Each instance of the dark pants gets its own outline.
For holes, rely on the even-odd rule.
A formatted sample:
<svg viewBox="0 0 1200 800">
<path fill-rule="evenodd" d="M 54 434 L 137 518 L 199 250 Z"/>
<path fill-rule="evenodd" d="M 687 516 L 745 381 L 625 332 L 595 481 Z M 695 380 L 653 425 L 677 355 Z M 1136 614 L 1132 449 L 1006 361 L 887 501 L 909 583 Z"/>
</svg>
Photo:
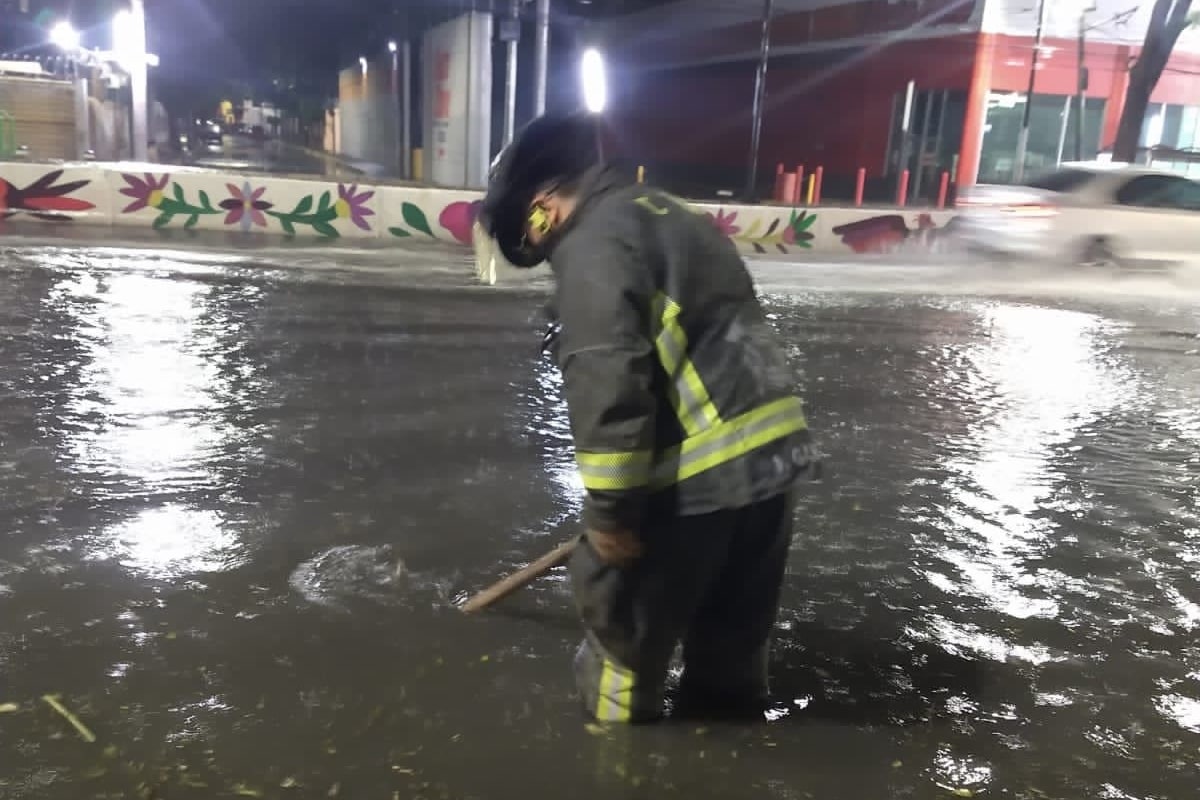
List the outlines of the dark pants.
<svg viewBox="0 0 1200 800">
<path fill-rule="evenodd" d="M 781 495 L 744 508 L 673 519 L 644 532 L 645 556 L 627 570 L 604 565 L 586 542 L 576 549 L 570 565 L 576 601 L 587 632 L 575 660 L 576 678 L 587 710 L 601 721 L 633 722 L 653 720 L 662 714 L 667 669 L 677 643 L 683 642 L 684 671 L 680 686 L 681 702 L 689 706 L 721 708 L 752 707 L 766 700 L 768 653 L 792 531 L 792 498 Z"/>
</svg>

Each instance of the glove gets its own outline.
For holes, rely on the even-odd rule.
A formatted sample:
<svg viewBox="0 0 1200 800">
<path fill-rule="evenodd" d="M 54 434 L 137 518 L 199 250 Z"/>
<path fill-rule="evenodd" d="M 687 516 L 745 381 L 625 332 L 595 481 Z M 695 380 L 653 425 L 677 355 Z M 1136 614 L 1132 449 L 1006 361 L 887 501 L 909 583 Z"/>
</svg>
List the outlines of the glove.
<svg viewBox="0 0 1200 800">
<path fill-rule="evenodd" d="M 587 541 L 602 562 L 607 565 L 622 568 L 627 568 L 643 555 L 644 547 L 642 543 L 633 532 L 627 530 L 607 532 L 589 530 L 586 535 Z"/>
</svg>

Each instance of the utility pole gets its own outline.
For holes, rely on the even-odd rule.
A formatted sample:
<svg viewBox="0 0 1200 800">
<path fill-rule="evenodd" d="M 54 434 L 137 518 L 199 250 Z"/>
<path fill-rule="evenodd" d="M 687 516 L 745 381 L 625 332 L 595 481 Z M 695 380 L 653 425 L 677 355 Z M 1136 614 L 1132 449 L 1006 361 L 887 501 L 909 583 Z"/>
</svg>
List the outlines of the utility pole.
<svg viewBox="0 0 1200 800">
<path fill-rule="evenodd" d="M 766 85 L 766 81 L 770 44 L 770 30 L 773 11 L 773 0 L 764 0 L 759 62 L 756 76 L 752 112 L 752 120 L 751 141 L 744 196 L 747 202 L 753 202 L 756 198 L 758 163 Z"/>
<path fill-rule="evenodd" d="M 1086 122 L 1086 94 L 1089 82 L 1088 70 L 1085 63 L 1086 53 L 1086 20 L 1087 8 L 1081 8 L 1078 21 L 1078 47 L 1077 51 L 1078 65 L 1077 104 L 1075 136 L 1074 148 L 1076 161 L 1083 161 L 1084 135 L 1084 130 Z"/>
<path fill-rule="evenodd" d="M 540 116 L 544 114 L 546 105 L 550 23 L 550 0 L 536 0 L 536 28 L 535 51 L 536 63 L 534 116 Z"/>
<path fill-rule="evenodd" d="M 1046 7 L 1046 0 L 1040 0 L 1039 5 L 1034 49 L 1032 53 L 1028 85 L 1021 129 L 1019 134 L 1016 158 L 1014 166 L 1014 182 L 1019 184 L 1023 181 L 1026 161 L 1029 135 L 1030 121 L 1034 99 L 1034 93 L 1036 77 L 1043 40 L 1043 35 Z"/>
<path fill-rule="evenodd" d="M 502 144 L 506 146 L 513 140 L 515 133 L 518 69 L 518 47 L 520 35 L 520 8 L 521 0 L 511 0 L 511 14 L 507 26 L 503 22 L 500 27 L 501 37 L 506 43 L 506 68 L 505 101 Z"/>
</svg>

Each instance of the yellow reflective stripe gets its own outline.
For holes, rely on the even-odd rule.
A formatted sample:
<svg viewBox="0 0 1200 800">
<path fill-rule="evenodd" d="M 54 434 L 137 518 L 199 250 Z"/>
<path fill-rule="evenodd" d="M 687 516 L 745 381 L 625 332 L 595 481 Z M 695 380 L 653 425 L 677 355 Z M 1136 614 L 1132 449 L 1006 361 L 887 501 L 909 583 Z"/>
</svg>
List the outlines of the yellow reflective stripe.
<svg viewBox="0 0 1200 800">
<path fill-rule="evenodd" d="M 790 397 L 771 402 L 729 421 L 718 424 L 699 434 L 685 440 L 681 445 L 666 452 L 655 468 L 651 484 L 657 488 L 682 481 L 746 454 L 771 442 L 807 428 L 801 401 L 797 398 Z"/>
<path fill-rule="evenodd" d="M 632 694 L 634 683 L 633 673 L 624 670 L 605 657 L 603 663 L 598 690 L 596 716 L 598 720 L 609 722 L 627 722 L 631 717 Z"/>
<path fill-rule="evenodd" d="M 687 356 L 688 346 L 686 334 L 678 319 L 681 312 L 680 306 L 664 294 L 658 293 L 655 302 L 661 328 L 654 340 L 661 364 L 672 382 L 670 398 L 679 420 L 688 436 L 693 436 L 721 422 L 720 416 L 694 364 Z"/>
<path fill-rule="evenodd" d="M 589 452 L 577 452 L 576 459 L 584 487 L 590 490 L 606 491 L 616 491 L 641 487 L 649 483 L 653 458 L 653 452 L 649 450 L 639 451 L 601 453 Z"/>
</svg>

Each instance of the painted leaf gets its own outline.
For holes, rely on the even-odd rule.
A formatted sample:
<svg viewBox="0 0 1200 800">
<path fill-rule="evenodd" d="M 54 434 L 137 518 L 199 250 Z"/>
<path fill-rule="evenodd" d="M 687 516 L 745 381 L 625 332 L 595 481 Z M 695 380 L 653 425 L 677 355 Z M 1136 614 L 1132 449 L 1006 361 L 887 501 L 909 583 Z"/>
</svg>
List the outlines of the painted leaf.
<svg viewBox="0 0 1200 800">
<path fill-rule="evenodd" d="M 327 222 L 316 221 L 312 226 L 314 231 L 324 236 L 332 238 L 337 238 L 339 235 L 339 231 Z"/>
<path fill-rule="evenodd" d="M 295 234 L 295 229 L 293 223 L 287 218 L 283 216 L 277 216 L 281 226 L 286 234 L 293 235 Z"/>
<path fill-rule="evenodd" d="M 294 215 L 300 215 L 308 213 L 313 207 L 313 195 L 308 195 L 301 199 L 292 213 Z"/>
<path fill-rule="evenodd" d="M 206 191 L 200 190 L 198 194 L 202 207 L 206 210 L 213 210 L 209 196 Z"/>
<path fill-rule="evenodd" d="M 759 229 L 761 228 L 761 219 L 756 219 L 742 232 L 742 238 L 749 239 L 757 238 Z"/>
<path fill-rule="evenodd" d="M 186 204 L 186 200 L 182 186 L 178 183 L 174 183 L 172 187 L 173 193 L 175 200 L 182 204 Z"/>
<path fill-rule="evenodd" d="M 753 242 L 752 245 L 755 251 L 760 254 L 765 254 L 766 250 L 761 244 L 757 242 Z"/>
<path fill-rule="evenodd" d="M 807 231 L 815 222 L 817 215 L 815 214 L 807 214 L 800 217 L 798 222 L 797 231 Z"/>
<path fill-rule="evenodd" d="M 770 236 L 776 231 L 780 224 L 782 218 L 775 218 L 772 222 L 766 232 L 765 236 Z"/>
<path fill-rule="evenodd" d="M 198 215 L 193 214 L 185 221 L 184 227 L 189 229 L 193 227 L 197 224 L 199 219 Z"/>
<path fill-rule="evenodd" d="M 777 244 L 776 246 L 780 253 L 787 254 L 788 250 L 784 244 Z"/>
<path fill-rule="evenodd" d="M 423 211 L 415 204 L 405 201 L 402 205 L 402 216 L 405 222 L 412 228 L 433 238 L 433 234 Z"/>
<path fill-rule="evenodd" d="M 161 229 L 168 225 L 172 220 L 174 215 L 169 213 L 162 213 L 154 220 L 153 227 L 156 229 Z"/>
<path fill-rule="evenodd" d="M 396 237 L 401 238 L 410 237 L 411 233 L 403 228 L 397 227 L 392 227 L 388 229 L 391 234 Z"/>
<path fill-rule="evenodd" d="M 320 212 L 325 211 L 329 206 L 331 202 L 331 192 L 327 190 L 320 197 L 317 207 L 317 211 Z"/>
</svg>

